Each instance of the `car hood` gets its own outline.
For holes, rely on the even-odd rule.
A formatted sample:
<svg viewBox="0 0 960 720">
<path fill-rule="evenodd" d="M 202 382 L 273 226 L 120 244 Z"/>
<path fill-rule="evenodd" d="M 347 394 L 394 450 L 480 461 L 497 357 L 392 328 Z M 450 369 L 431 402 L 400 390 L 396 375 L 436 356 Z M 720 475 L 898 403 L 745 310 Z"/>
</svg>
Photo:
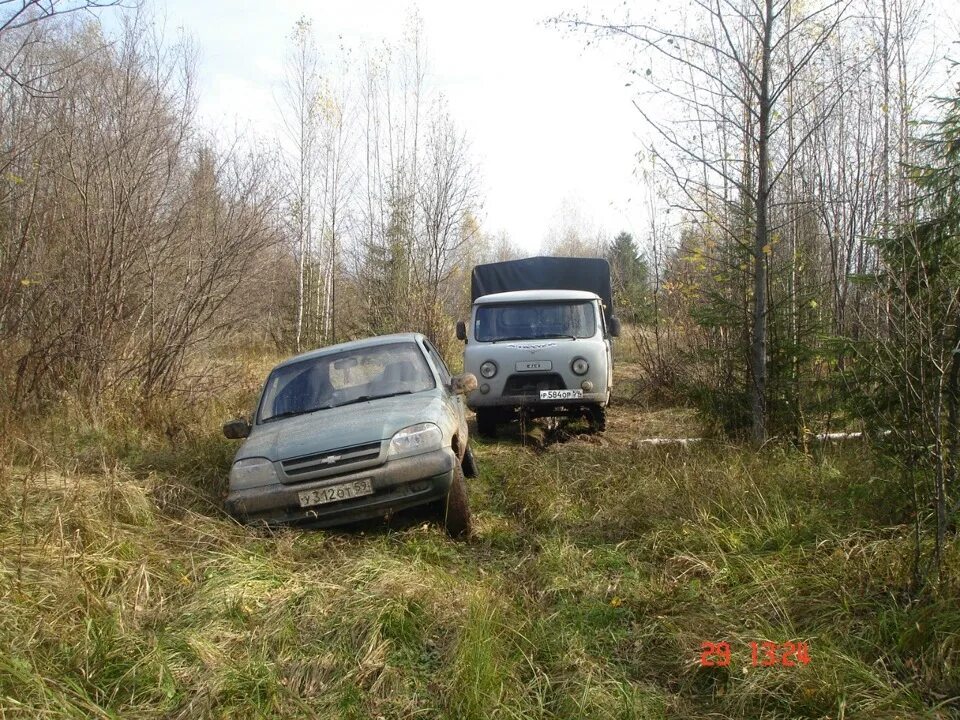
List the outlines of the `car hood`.
<svg viewBox="0 0 960 720">
<path fill-rule="evenodd" d="M 274 461 L 387 439 L 404 427 L 423 422 L 433 422 L 441 426 L 442 400 L 438 393 L 425 392 L 358 403 L 257 425 L 237 454 L 236 460 L 252 457 L 265 457 Z"/>
</svg>

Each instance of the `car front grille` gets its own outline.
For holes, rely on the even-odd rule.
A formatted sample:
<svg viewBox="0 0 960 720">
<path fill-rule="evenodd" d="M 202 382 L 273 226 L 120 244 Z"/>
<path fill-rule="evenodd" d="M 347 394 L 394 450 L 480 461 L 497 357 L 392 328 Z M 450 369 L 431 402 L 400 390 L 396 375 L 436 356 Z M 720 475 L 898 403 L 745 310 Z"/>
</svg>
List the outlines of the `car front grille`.
<svg viewBox="0 0 960 720">
<path fill-rule="evenodd" d="M 514 396 L 538 398 L 540 390 L 557 390 L 566 389 L 563 379 L 558 373 L 524 373 L 511 375 L 507 378 L 503 392 L 503 396 Z"/>
<path fill-rule="evenodd" d="M 375 460 L 379 457 L 381 446 L 381 441 L 362 444 L 285 460 L 281 462 L 284 473 L 290 478 L 321 472 L 328 472 L 342 467 Z"/>
</svg>

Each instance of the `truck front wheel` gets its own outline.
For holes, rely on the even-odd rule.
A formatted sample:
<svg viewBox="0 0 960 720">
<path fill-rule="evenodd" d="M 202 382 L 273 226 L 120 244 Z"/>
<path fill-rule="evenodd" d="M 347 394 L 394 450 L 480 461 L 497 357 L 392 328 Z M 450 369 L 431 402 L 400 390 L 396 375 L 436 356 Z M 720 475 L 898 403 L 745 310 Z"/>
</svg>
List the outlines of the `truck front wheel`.
<svg viewBox="0 0 960 720">
<path fill-rule="evenodd" d="M 595 432 L 602 432 L 606 430 L 606 408 L 601 406 L 595 406 L 591 408 L 590 415 L 590 427 Z"/>
<path fill-rule="evenodd" d="M 476 416 L 477 428 L 480 436 L 490 438 L 496 437 L 497 427 L 496 417 L 492 411 L 488 411 L 476 410 Z"/>
</svg>

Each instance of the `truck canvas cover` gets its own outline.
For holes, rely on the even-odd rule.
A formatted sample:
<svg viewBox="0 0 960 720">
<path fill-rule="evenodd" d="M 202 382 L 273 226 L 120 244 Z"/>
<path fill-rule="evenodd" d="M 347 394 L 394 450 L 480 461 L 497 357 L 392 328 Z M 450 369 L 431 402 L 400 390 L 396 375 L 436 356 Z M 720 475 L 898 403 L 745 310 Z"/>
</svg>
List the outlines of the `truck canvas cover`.
<svg viewBox="0 0 960 720">
<path fill-rule="evenodd" d="M 517 260 L 478 265 L 473 268 L 471 287 L 471 302 L 479 297 L 495 293 L 524 290 L 575 290 L 593 292 L 599 296 L 604 306 L 604 315 L 608 323 L 614 314 L 609 263 L 603 258 L 573 258 L 540 256 Z"/>
</svg>

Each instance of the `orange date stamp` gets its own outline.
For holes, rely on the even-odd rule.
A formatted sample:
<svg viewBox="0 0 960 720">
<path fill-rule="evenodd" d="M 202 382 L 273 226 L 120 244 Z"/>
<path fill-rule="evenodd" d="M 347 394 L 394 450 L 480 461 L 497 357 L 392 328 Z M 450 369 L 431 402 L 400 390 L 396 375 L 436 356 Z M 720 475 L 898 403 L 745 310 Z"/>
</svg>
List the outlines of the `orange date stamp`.
<svg viewBox="0 0 960 720">
<path fill-rule="evenodd" d="M 777 643 L 769 641 L 758 642 L 754 641 L 749 643 L 750 653 L 750 664 L 754 667 L 795 667 L 809 664 L 811 660 L 808 643 L 802 642 L 793 642 Z M 733 652 L 730 643 L 723 641 L 717 642 L 703 641 L 700 647 L 700 667 L 729 667 L 733 659 Z"/>
</svg>

